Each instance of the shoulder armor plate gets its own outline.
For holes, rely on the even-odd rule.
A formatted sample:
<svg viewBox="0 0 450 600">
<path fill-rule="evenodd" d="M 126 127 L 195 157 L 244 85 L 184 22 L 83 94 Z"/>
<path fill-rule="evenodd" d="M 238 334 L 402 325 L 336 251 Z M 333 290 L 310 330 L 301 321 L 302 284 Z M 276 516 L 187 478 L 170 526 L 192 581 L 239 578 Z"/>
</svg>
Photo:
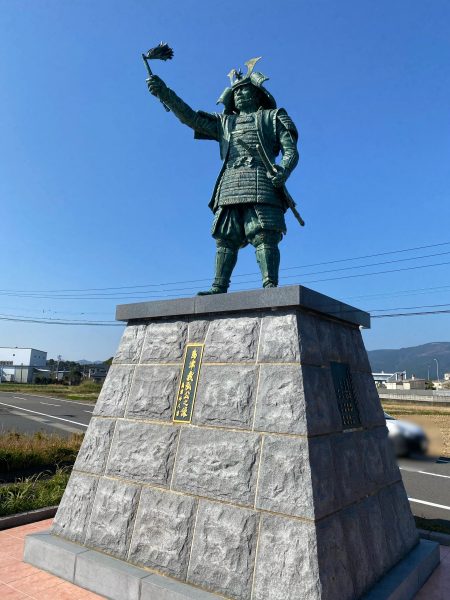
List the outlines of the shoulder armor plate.
<svg viewBox="0 0 450 600">
<path fill-rule="evenodd" d="M 298 131 L 294 123 L 287 113 L 284 109 L 280 109 L 277 114 L 277 118 L 286 129 L 294 136 L 297 141 L 298 139 Z"/>
</svg>

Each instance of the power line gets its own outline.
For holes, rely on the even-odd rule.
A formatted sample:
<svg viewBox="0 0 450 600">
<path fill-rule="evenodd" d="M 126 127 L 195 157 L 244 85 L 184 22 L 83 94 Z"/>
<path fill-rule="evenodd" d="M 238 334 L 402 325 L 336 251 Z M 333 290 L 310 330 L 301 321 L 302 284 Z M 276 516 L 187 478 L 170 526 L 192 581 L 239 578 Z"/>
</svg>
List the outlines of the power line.
<svg viewBox="0 0 450 600">
<path fill-rule="evenodd" d="M 59 293 L 74 292 L 97 292 L 111 290 L 139 289 L 175 285 L 187 283 L 198 283 L 211 281 L 209 277 L 204 279 L 185 280 L 181 281 L 125 286 L 94 288 L 62 289 L 40 290 L 28 290 L 0 289 L 0 294 L 9 295 L 13 292 L 26 294 Z M 281 268 L 280 271 L 285 271 L 339 263 L 357 260 L 361 260 L 394 254 L 409 252 L 425 249 L 439 247 L 449 245 L 450 241 L 440 243 L 382 252 L 354 257 L 350 257 L 296 266 Z M 233 277 L 248 277 L 260 274 L 256 272 L 238 274 Z M 413 260 L 425 257 L 413 257 L 400 260 Z M 386 264 L 389 262 L 400 262 L 398 261 L 388 261 L 385 263 L 376 263 L 367 266 L 374 266 L 377 264 Z M 352 268 L 361 268 L 363 265 L 352 267 L 347 267 L 347 269 Z M 240 282 L 243 283 L 252 283 L 250 282 Z M 444 252 L 443 254 L 448 254 L 448 252 Z M 428 256 L 437 256 L 438 254 Z"/>
<path fill-rule="evenodd" d="M 96 321 L 74 320 L 52 319 L 43 319 L 27 317 L 22 315 L 4 315 L 0 315 L 0 320 L 18 322 L 58 325 L 85 326 L 108 326 L 123 327 L 124 324 L 113 321 Z M 437 308 L 446 306 L 450 306 L 450 303 L 446 304 L 439 304 L 408 307 L 401 307 L 370 310 L 371 318 L 383 318 L 424 315 L 441 314 L 450 314 L 450 309 L 444 310 L 436 310 L 402 313 L 387 313 L 379 315 L 373 315 L 372 312 L 376 312 L 384 310 L 390 311 L 407 310 L 414 310 L 422 308 Z M 351 312 L 353 309 L 349 309 Z"/>
<path fill-rule="evenodd" d="M 358 299 L 385 297 L 390 297 L 395 298 L 410 295 L 423 294 L 430 291 L 435 291 L 446 292 L 450 289 L 450 285 L 445 285 L 443 286 L 439 286 L 401 290 L 394 292 L 381 293 L 342 297 L 341 299 L 348 301 Z M 50 312 L 53 314 L 78 315 L 106 315 L 111 313 L 105 311 L 85 311 L 81 312 L 61 311 L 57 311 L 46 309 L 41 311 L 44 312 Z M 21 307 L 20 310 L 27 312 L 41 312 L 40 310 L 25 307 Z M 9 307 L 1 307 L 0 310 L 13 310 L 18 307 L 13 308 Z"/>
<path fill-rule="evenodd" d="M 391 308 L 377 309 L 373 309 L 369 311 L 371 314 L 374 312 L 391 311 L 406 310 L 412 310 L 416 309 L 429 308 L 448 307 L 450 306 L 450 302 L 446 304 L 440 304 L 426 305 L 410 307 L 401 307 Z"/>
<path fill-rule="evenodd" d="M 366 295 L 350 296 L 344 297 L 344 299 L 349 300 L 380 297 L 397 297 L 405 295 L 412 295 L 421 294 L 429 291 L 433 291 L 437 292 L 439 290 L 443 292 L 450 289 L 450 285 L 443 285 L 443 286 L 420 288 L 416 288 L 407 290 L 398 290 L 394 292 L 379 293 Z"/>
<path fill-rule="evenodd" d="M 413 266 L 396 269 L 380 271 L 376 272 L 359 274 L 351 275 L 347 275 L 338 277 L 330 278 L 315 280 L 311 280 L 301 283 L 305 284 L 308 283 L 312 283 L 332 281 L 352 278 L 369 276 L 376 275 L 406 271 L 414 270 L 431 267 L 447 265 L 450 264 L 450 262 L 449 261 L 445 262 L 437 263 L 429 265 Z"/>
<path fill-rule="evenodd" d="M 301 276 L 305 276 L 322 274 L 340 271 L 356 269 L 363 268 L 368 268 L 374 266 L 378 266 L 387 264 L 391 264 L 408 261 L 439 256 L 446 255 L 450 254 L 450 251 L 446 251 L 446 252 L 424 255 L 416 257 L 405 258 L 378 262 L 365 265 L 358 265 L 347 267 L 343 267 L 336 269 L 326 270 L 310 273 L 303 274 L 301 275 L 283 276 L 284 279 L 296 277 Z"/>
<path fill-rule="evenodd" d="M 88 315 L 110 315 L 110 311 L 76 311 L 78 312 L 67 310 L 56 310 L 45 308 L 39 308 L 2 306 L 0 310 L 18 310 L 22 312 L 26 312 L 37 313 L 42 315 L 42 317 L 53 318 L 53 317 L 48 316 L 49 314 L 54 315 L 67 315 L 75 315 L 79 316 Z"/>
<path fill-rule="evenodd" d="M 307 265 L 296 267 L 290 267 L 279 269 L 282 270 L 290 270 L 298 268 L 307 268 L 315 266 L 321 266 L 323 265 L 349 261 L 354 260 L 360 260 L 393 254 L 401 253 L 425 249 L 442 246 L 449 245 L 450 241 L 436 244 L 420 246 L 412 248 L 401 249 L 392 251 L 388 251 L 356 257 L 352 257 L 341 259 L 337 259 L 330 261 L 315 263 Z M 259 274 L 257 273 L 251 273 L 254 274 Z"/>
<path fill-rule="evenodd" d="M 156 295 L 153 291 L 141 292 L 126 292 L 121 295 L 105 294 L 100 296 L 84 295 L 75 296 L 63 295 L 52 295 L 24 294 L 0 293 L 3 296 L 8 296 L 38 299 L 89 300 L 114 300 L 138 298 L 159 298 L 178 297 L 182 295 L 178 294 L 173 294 L 173 292 L 191 292 L 193 288 L 174 288 L 170 290 L 161 290 L 169 293 Z M 395 269 L 385 270 L 367 273 L 363 273 L 327 278 L 303 281 L 298 283 L 305 284 L 325 282 L 346 279 L 379 275 L 427 268 L 446 265 L 450 265 L 450 261 L 446 261 L 427 265 L 419 265 Z M 259 283 L 259 279 L 250 281 L 241 282 L 241 284 Z M 375 265 L 365 265 L 367 268 Z M 313 275 L 311 273 L 302 276 Z M 300 275 L 295 277 L 302 277 Z"/>
<path fill-rule="evenodd" d="M 425 311 L 409 313 L 381 314 L 383 315 L 374 315 L 370 318 L 376 319 L 377 318 L 390 318 L 397 317 L 420 316 L 426 315 L 445 314 L 450 314 L 450 310 L 444 310 L 440 311 Z"/>
<path fill-rule="evenodd" d="M 28 323 L 56 325 L 84 326 L 92 326 L 115 327 L 122 327 L 125 325 L 120 323 L 110 321 L 112 322 L 69 321 L 53 319 L 44 319 L 32 318 L 17 316 L 0 316 L 0 321 L 6 321 Z"/>
</svg>

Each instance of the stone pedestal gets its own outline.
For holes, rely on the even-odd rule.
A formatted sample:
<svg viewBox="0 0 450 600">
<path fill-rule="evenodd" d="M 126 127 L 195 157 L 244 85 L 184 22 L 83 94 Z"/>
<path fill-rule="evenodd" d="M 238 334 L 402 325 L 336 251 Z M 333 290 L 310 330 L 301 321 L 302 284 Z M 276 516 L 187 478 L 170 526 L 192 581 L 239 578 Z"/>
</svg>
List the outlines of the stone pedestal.
<svg viewBox="0 0 450 600">
<path fill-rule="evenodd" d="M 128 323 L 100 396 L 50 535 L 27 538 L 26 559 L 96 592 L 118 600 L 221 598 L 240 600 L 348 600 L 360 598 L 417 547 L 419 541 L 400 474 L 388 442 L 385 421 L 358 326 L 370 324 L 368 314 L 299 286 L 286 288 L 120 306 L 116 316 Z M 205 343 L 191 424 L 173 423 L 173 416 L 186 343 Z M 415 576 L 415 592 L 436 564 L 436 547 L 427 545 L 428 571 L 421 562 L 421 577 Z"/>
</svg>

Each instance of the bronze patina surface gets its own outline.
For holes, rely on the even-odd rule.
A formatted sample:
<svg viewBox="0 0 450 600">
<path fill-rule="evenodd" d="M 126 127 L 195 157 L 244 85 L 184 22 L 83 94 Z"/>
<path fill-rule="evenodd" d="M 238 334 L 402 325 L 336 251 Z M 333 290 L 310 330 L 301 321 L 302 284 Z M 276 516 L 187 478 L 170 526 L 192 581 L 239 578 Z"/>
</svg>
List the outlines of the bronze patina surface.
<svg viewBox="0 0 450 600">
<path fill-rule="evenodd" d="M 295 125 L 284 108 L 277 108 L 275 99 L 262 84 L 269 78 L 253 69 L 259 58 L 247 60 L 247 71 L 245 75 L 235 69 L 229 72 L 230 84 L 217 101 L 225 106 L 222 113 L 195 111 L 179 97 L 157 76 L 149 73 L 147 81 L 149 91 L 158 98 L 180 121 L 194 130 L 195 138 L 218 141 L 223 162 L 209 205 L 213 213 L 212 236 L 216 241 L 215 276 L 211 289 L 199 295 L 222 293 L 228 291 L 231 275 L 237 261 L 239 249 L 249 244 L 254 246 L 264 288 L 277 287 L 280 259 L 279 244 L 286 232 L 284 213 L 290 208 L 301 225 L 305 224 L 295 208 L 295 204 L 285 186 L 285 182 L 298 163 L 299 157 L 297 147 L 298 133 Z M 150 50 L 147 56 L 161 58 L 159 49 L 156 56 Z M 282 158 L 278 164 L 274 161 L 281 152 Z"/>
</svg>

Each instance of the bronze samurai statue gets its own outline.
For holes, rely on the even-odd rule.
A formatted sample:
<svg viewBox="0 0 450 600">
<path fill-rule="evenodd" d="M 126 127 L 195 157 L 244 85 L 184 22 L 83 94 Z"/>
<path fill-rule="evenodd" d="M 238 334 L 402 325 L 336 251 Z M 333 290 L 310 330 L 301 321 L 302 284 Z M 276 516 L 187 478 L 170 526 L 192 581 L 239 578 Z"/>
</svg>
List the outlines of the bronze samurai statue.
<svg viewBox="0 0 450 600">
<path fill-rule="evenodd" d="M 232 272 L 237 262 L 238 250 L 250 243 L 255 247 L 257 261 L 261 272 L 263 287 L 277 287 L 280 258 L 278 245 L 286 231 L 284 214 L 288 207 L 292 209 L 300 224 L 304 224 L 285 186 L 285 182 L 299 161 L 297 148 L 298 132 L 292 120 L 283 108 L 277 108 L 275 99 L 263 85 L 268 78 L 254 69 L 257 58 L 247 61 L 247 74 L 233 69 L 230 73 L 230 86 L 226 88 L 217 102 L 224 105 L 224 113 L 210 113 L 202 111 L 195 111 L 180 98 L 157 75 L 151 75 L 147 80 L 149 91 L 160 99 L 167 109 L 171 110 L 180 121 L 193 129 L 195 139 L 218 140 L 223 163 L 209 205 L 214 214 L 211 236 L 216 240 L 215 276 L 210 290 L 198 293 L 202 295 L 227 292 Z M 280 163 L 275 165 L 275 159 L 281 151 L 282 157 Z"/>
</svg>

